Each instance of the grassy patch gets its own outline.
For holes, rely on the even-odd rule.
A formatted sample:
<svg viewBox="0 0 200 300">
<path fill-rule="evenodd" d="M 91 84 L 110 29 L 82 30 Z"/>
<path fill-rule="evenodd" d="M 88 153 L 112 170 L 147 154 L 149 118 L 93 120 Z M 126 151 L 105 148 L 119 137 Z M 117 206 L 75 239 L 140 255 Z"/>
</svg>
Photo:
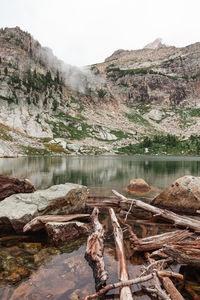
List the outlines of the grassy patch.
<svg viewBox="0 0 200 300">
<path fill-rule="evenodd" d="M 69 151 L 64 149 L 62 146 L 54 144 L 44 144 L 46 148 L 47 149 L 52 152 L 55 153 L 66 153 L 64 154 L 70 153 Z"/>
<path fill-rule="evenodd" d="M 138 74 L 139 75 L 147 75 L 145 74 L 159 75 L 167 77 L 174 80 L 178 80 L 180 78 L 177 76 L 173 76 L 169 75 L 159 72 L 155 71 L 151 69 L 153 67 L 142 68 L 130 69 L 126 69 L 124 70 L 117 67 L 113 67 L 115 68 L 109 68 L 106 70 L 107 74 L 107 77 L 113 77 L 113 79 L 118 79 L 126 76 L 127 75 L 133 76 Z"/>
<path fill-rule="evenodd" d="M 147 104 L 140 104 L 136 106 L 136 108 L 141 114 L 145 114 L 149 112 L 151 109 L 151 105 Z"/>
<path fill-rule="evenodd" d="M 35 147 L 25 146 L 21 146 L 22 150 L 23 150 L 24 154 L 32 156 L 37 155 L 49 155 L 52 153 L 48 150 L 46 149 L 43 149 Z"/>
<path fill-rule="evenodd" d="M 129 120 L 130 121 L 134 123 L 140 124 L 141 125 L 145 126 L 149 127 L 148 126 L 152 127 L 150 123 L 146 120 L 139 114 L 135 112 L 131 112 L 133 113 L 125 113 L 125 115 Z"/>
<path fill-rule="evenodd" d="M 62 120 L 69 121 L 79 122 L 87 119 L 81 115 L 80 115 L 76 117 L 74 117 L 68 114 L 64 113 L 60 112 L 62 113 L 60 113 L 53 116 L 55 117 Z"/>
<path fill-rule="evenodd" d="M 192 109 L 188 108 L 184 109 L 178 108 L 173 108 L 173 112 L 177 115 L 179 116 L 179 127 L 182 129 L 184 129 L 190 126 L 195 123 L 195 121 L 189 118 L 193 117 L 197 117 L 200 112 L 200 109 L 198 112 L 198 109 Z"/>
<path fill-rule="evenodd" d="M 52 127 L 53 135 L 54 133 L 54 138 L 58 138 L 58 137 L 71 139 L 72 140 L 80 140 L 90 136 L 89 131 L 89 130 L 91 127 L 91 126 L 85 123 L 70 122 L 67 124 L 64 123 L 60 121 L 58 122 L 51 121 L 47 121 Z"/>
<path fill-rule="evenodd" d="M 192 117 L 200 117 L 200 108 L 191 108 L 189 112 L 189 115 Z"/>
<path fill-rule="evenodd" d="M 130 135 L 120 130 L 113 130 L 111 131 L 110 132 L 110 133 L 115 135 L 118 139 L 128 138 L 129 136 Z"/>
<path fill-rule="evenodd" d="M 80 101 L 79 101 L 73 97 L 71 95 L 70 100 L 71 101 L 69 102 L 74 103 L 79 105 L 79 108 L 77 110 L 80 112 L 84 110 L 84 106 L 81 102 L 80 104 Z"/>
<path fill-rule="evenodd" d="M 2 124 L 0 124 L 0 139 L 7 141 L 13 141 L 13 139 L 9 132 L 10 131 L 9 127 L 6 126 Z"/>
</svg>

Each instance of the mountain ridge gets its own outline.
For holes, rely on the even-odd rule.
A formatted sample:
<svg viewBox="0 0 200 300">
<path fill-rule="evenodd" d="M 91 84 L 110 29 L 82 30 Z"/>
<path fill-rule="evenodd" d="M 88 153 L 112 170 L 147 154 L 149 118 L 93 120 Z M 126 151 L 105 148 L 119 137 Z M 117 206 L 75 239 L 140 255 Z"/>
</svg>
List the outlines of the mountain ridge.
<svg viewBox="0 0 200 300">
<path fill-rule="evenodd" d="M 107 154 L 130 153 L 137 154 L 137 146 L 144 141 L 146 137 L 174 135 L 181 141 L 185 139 L 189 141 L 190 137 L 198 134 L 200 127 L 200 42 L 181 48 L 163 45 L 158 39 L 156 49 L 145 48 L 138 50 L 117 50 L 102 63 L 92 65 L 84 69 L 67 65 L 54 56 L 50 49 L 42 46 L 29 34 L 17 27 L 0 29 L 0 108 L 0 156 L 39 155 L 55 154 L 60 155 Z M 151 153 L 151 149 L 141 144 L 141 153 Z M 196 149 L 193 144 L 192 150 L 180 150 L 186 153 L 195 153 Z M 157 151 L 159 153 L 167 152 L 162 149 Z M 152 148 L 152 153 L 156 153 L 156 150 Z"/>
</svg>

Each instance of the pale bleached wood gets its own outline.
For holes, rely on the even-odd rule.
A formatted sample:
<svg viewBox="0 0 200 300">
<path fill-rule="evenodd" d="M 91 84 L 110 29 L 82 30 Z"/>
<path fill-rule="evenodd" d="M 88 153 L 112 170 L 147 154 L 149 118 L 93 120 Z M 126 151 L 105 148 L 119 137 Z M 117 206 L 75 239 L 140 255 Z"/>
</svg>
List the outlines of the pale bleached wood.
<svg viewBox="0 0 200 300">
<path fill-rule="evenodd" d="M 126 261 L 125 250 L 123 240 L 123 233 L 121 228 L 118 222 L 117 218 L 113 209 L 109 207 L 109 211 L 113 228 L 113 230 L 115 241 L 116 249 L 117 253 L 117 257 L 119 261 L 119 280 L 121 281 L 125 281 L 129 279 L 128 270 Z M 126 287 L 122 287 L 120 291 L 120 300 L 131 300 L 133 299 L 132 292 L 130 286 L 124 286 Z"/>
<path fill-rule="evenodd" d="M 142 201 L 134 199 L 129 199 L 125 197 L 116 191 L 114 189 L 113 192 L 121 201 L 121 203 L 128 203 L 134 207 L 139 208 L 152 213 L 154 216 L 158 216 L 170 221 L 174 222 L 175 225 L 191 229 L 197 232 L 200 232 L 200 221 L 196 220 L 196 219 L 184 216 L 179 215 L 170 211 L 165 209 L 161 209 L 152 205 L 146 203 Z"/>
<path fill-rule="evenodd" d="M 49 222 L 65 222 L 73 220 L 77 220 L 87 218 L 91 217 L 90 216 L 89 214 L 72 214 L 70 215 L 45 215 L 36 217 L 25 225 L 23 229 L 23 232 L 32 231 L 37 231 L 43 228 L 45 228 L 45 224 Z"/>
<path fill-rule="evenodd" d="M 171 244 L 185 239 L 192 235 L 192 233 L 186 230 L 178 230 L 170 232 L 152 236 L 145 238 L 135 240 L 134 236 L 131 240 L 132 242 L 132 246 L 133 250 L 138 251 L 148 251 L 163 248 L 161 247 L 165 244 Z"/>
<path fill-rule="evenodd" d="M 96 290 L 98 290 L 105 286 L 106 282 L 108 279 L 108 274 L 105 270 L 104 260 L 103 256 L 104 250 L 104 233 L 105 235 L 104 229 L 102 225 L 99 221 L 98 218 L 99 210 L 96 206 L 93 210 L 91 217 L 94 232 L 88 237 L 86 250 L 85 257 L 89 263 L 93 270 L 93 272 L 95 280 Z"/>
<path fill-rule="evenodd" d="M 102 289 L 96 293 L 91 295 L 89 295 L 79 300 L 88 300 L 97 298 L 105 294 L 109 291 L 113 289 L 119 288 L 123 289 L 121 288 L 127 287 L 132 285 L 142 283 L 151 280 L 153 278 L 153 274 L 149 274 L 149 275 L 144 276 L 129 280 L 117 282 L 117 283 L 110 284 L 106 286 Z M 127 300 L 129 298 L 123 298 L 123 300 Z"/>
</svg>

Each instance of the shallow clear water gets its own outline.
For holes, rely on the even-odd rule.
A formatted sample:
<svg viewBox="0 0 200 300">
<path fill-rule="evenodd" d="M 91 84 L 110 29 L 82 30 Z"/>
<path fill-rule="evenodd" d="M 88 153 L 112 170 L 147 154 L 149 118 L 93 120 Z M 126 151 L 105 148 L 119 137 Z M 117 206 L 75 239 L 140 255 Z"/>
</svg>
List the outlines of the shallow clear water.
<svg viewBox="0 0 200 300">
<path fill-rule="evenodd" d="M 54 184 L 69 182 L 82 184 L 88 186 L 92 194 L 107 195 L 113 194 L 110 190 L 114 189 L 126 194 L 126 188 L 132 178 L 143 178 L 149 185 L 162 190 L 170 184 L 177 178 L 190 173 L 195 176 L 200 176 L 200 157 L 156 157 L 140 156 L 136 157 L 126 156 L 93 156 L 91 157 L 33 157 L 0 159 L 0 174 L 21 178 L 28 178 L 38 188 L 46 188 Z M 8 241 L 0 239 L 0 299 L 10 300 L 23 299 L 77 299 L 77 295 L 83 296 L 94 292 L 94 282 L 91 270 L 84 258 L 86 243 L 86 237 L 70 243 L 57 247 L 47 242 L 45 234 L 41 233 L 30 237 L 23 236 L 17 239 L 15 233 L 10 232 Z M 106 213 L 102 213 L 101 219 L 107 230 L 105 246 L 105 263 L 110 276 L 109 282 L 117 281 L 117 265 L 110 223 Z M 128 240 L 126 240 L 127 258 L 131 279 L 139 274 L 140 265 L 144 262 L 140 255 L 132 256 Z M 159 233 L 172 228 L 135 224 L 133 219 L 133 230 L 141 237 Z M 142 294 L 138 285 L 134 299 L 142 300 L 151 299 Z M 109 293 L 105 299 L 118 299 L 118 290 Z M 8 232 L 0 230 L 0 238 L 8 237 Z"/>
</svg>

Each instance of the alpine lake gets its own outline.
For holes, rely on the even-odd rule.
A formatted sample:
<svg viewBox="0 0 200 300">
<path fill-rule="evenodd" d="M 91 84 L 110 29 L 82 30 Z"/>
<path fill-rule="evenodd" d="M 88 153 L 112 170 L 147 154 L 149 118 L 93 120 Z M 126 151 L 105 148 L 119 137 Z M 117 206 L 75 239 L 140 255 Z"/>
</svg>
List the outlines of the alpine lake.
<svg viewBox="0 0 200 300">
<path fill-rule="evenodd" d="M 48 240 L 44 232 L 18 236 L 9 229 L 1 228 L 0 233 L 0 300 L 20 300 L 24 299 L 33 300 L 55 299 L 60 300 L 71 300 L 91 294 L 95 292 L 95 285 L 92 270 L 84 257 L 86 247 L 87 235 L 74 241 L 55 246 Z M 111 196 L 113 188 L 124 195 L 135 198 L 140 196 L 128 194 L 127 187 L 131 179 L 142 178 L 152 187 L 153 192 L 149 195 L 150 199 L 157 193 L 167 187 L 176 179 L 185 175 L 200 176 L 200 157 L 146 156 L 114 156 L 46 157 L 34 157 L 4 158 L 0 159 L 0 174 L 19 178 L 28 178 L 36 189 L 45 189 L 53 185 L 69 182 L 85 185 L 90 189 L 90 195 Z M 106 209 L 101 209 L 100 221 L 105 227 L 106 232 L 104 256 L 105 267 L 109 274 L 108 283 L 118 282 L 118 273 L 114 239 L 108 214 Z M 140 273 L 144 259 L 141 253 L 132 253 L 127 232 L 124 232 L 128 267 L 130 278 L 136 278 Z M 174 264 L 172 269 L 185 275 L 186 282 L 200 298 L 200 274 L 198 269 L 193 269 L 188 266 Z M 174 230 L 173 226 L 161 226 L 144 224 L 137 222 L 133 219 L 130 225 L 139 238 Z M 148 296 L 141 289 L 141 285 L 133 285 L 134 300 L 158 299 L 156 297 Z M 119 299 L 119 289 L 107 293 L 104 299 Z M 185 299 L 193 299 L 180 283 L 178 287 Z"/>
</svg>

